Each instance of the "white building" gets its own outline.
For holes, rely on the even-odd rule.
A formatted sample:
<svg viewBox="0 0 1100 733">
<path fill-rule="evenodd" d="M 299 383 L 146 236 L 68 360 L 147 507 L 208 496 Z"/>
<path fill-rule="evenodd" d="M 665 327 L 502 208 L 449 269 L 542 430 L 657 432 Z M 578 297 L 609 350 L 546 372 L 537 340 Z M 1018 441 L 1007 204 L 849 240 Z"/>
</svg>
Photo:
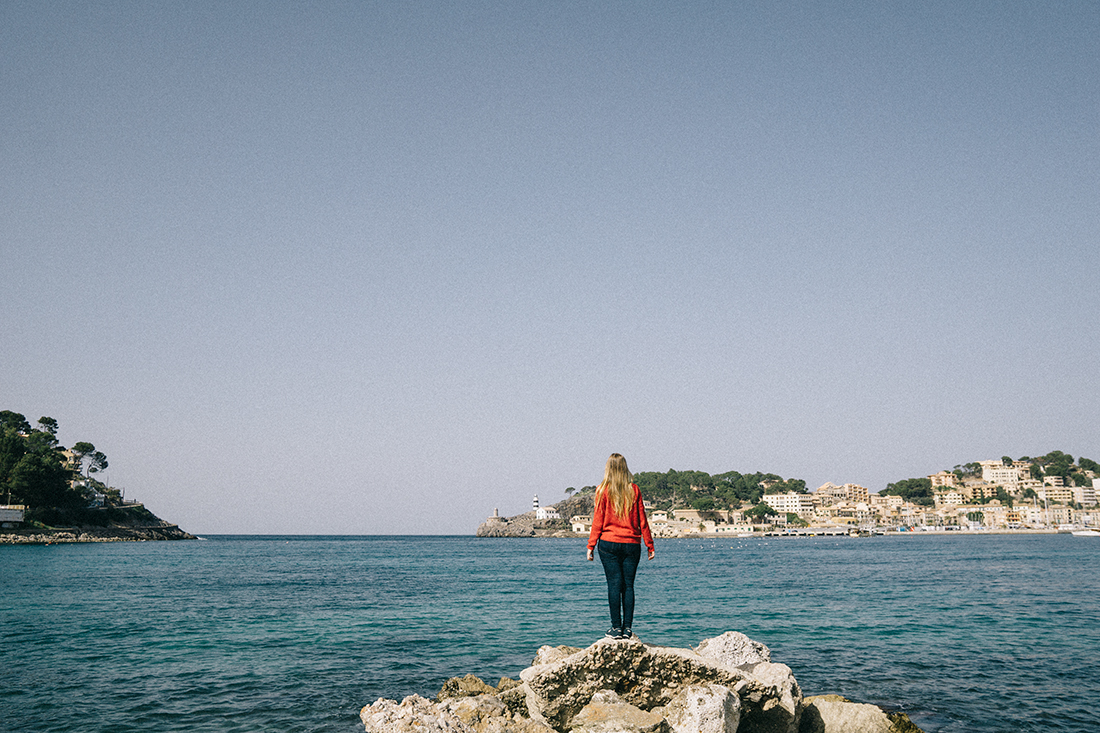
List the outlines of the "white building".
<svg viewBox="0 0 1100 733">
<path fill-rule="evenodd" d="M 560 514 L 553 506 L 549 507 L 540 507 L 538 495 L 536 494 L 533 500 L 533 508 L 536 513 L 536 520 L 558 519 L 562 518 Z"/>
<path fill-rule="evenodd" d="M 818 488 L 815 493 L 817 497 L 825 500 L 821 502 L 824 506 L 836 501 L 865 502 L 869 502 L 869 489 L 853 483 L 847 483 L 841 486 L 837 486 L 831 482 L 827 482 Z"/>
<path fill-rule="evenodd" d="M 1083 507 L 1088 506 L 1094 506 L 1098 503 L 1096 497 L 1097 479 L 1093 479 L 1093 486 L 1073 486 L 1071 489 L 1075 501 Z"/>
<path fill-rule="evenodd" d="M 1073 488 L 1061 486 L 1044 486 L 1037 491 L 1037 495 L 1040 501 L 1062 504 L 1069 504 L 1076 500 Z"/>
<path fill-rule="evenodd" d="M 0 525 L 4 528 L 10 528 L 15 527 L 24 521 L 25 511 L 25 505 L 0 505 Z"/>
<path fill-rule="evenodd" d="M 1014 465 L 1010 466 L 1006 466 L 1003 461 L 980 461 L 979 464 L 982 469 L 982 479 L 991 484 L 1000 485 L 1009 490 L 1014 490 L 1021 479 L 1020 470 Z"/>
<path fill-rule="evenodd" d="M 783 494 L 764 494 L 761 500 L 769 506 L 782 514 L 793 513 L 802 518 L 809 518 L 814 513 L 814 504 L 812 496 L 791 491 Z"/>
<path fill-rule="evenodd" d="M 961 492 L 957 491 L 941 491 L 934 494 L 934 504 L 936 507 L 947 506 L 961 506 L 966 503 L 965 498 Z"/>
<path fill-rule="evenodd" d="M 953 473 L 945 471 L 927 476 L 931 482 L 932 488 L 943 487 L 953 487 L 958 486 L 958 477 Z"/>
</svg>

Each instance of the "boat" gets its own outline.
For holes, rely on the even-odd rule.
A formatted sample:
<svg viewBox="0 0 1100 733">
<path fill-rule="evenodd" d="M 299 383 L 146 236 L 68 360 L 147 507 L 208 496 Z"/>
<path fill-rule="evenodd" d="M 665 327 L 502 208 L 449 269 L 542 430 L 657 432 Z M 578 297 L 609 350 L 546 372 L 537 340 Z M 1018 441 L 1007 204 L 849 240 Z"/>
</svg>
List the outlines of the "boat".
<svg viewBox="0 0 1100 733">
<path fill-rule="evenodd" d="M 1094 529 L 1086 529 L 1082 530 L 1078 530 L 1071 533 L 1073 536 L 1094 537 L 1100 537 L 1100 530 Z"/>
</svg>

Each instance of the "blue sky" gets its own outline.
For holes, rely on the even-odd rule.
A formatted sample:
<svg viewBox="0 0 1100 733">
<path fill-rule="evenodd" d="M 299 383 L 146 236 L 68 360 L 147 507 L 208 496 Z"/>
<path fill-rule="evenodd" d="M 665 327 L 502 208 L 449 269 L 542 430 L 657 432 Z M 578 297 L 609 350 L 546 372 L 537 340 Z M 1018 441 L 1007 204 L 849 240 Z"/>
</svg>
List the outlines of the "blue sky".
<svg viewBox="0 0 1100 733">
<path fill-rule="evenodd" d="M 508 515 L 562 498 L 565 487 L 598 483 L 608 453 L 624 452 L 633 470 L 767 471 L 816 485 L 853 481 L 873 489 L 973 460 L 1061 451 L 1100 459 L 1097 317 L 1100 302 L 1100 5 L 1094 2 L 756 3 L 95 3 L 4 2 L 0 7 L 0 236 L 0 408 L 59 420 L 62 443 L 90 440 L 110 458 L 109 480 L 165 518 L 197 533 L 469 533 L 495 508 Z"/>
</svg>

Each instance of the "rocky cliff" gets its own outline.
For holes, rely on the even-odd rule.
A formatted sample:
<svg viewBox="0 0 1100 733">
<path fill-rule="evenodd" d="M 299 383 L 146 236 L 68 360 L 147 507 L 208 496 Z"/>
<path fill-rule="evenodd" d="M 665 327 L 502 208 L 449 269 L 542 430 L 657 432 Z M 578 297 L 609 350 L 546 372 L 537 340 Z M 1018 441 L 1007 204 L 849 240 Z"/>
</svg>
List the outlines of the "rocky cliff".
<svg viewBox="0 0 1100 733">
<path fill-rule="evenodd" d="M 772 662 L 769 648 L 737 632 L 727 632 L 692 649 L 654 646 L 637 640 L 601 640 L 587 648 L 541 646 L 530 667 L 519 673 L 520 681 L 503 679 L 493 688 L 472 675 L 447 681 L 434 702 L 413 694 L 400 703 L 382 698 L 362 709 L 360 716 L 367 733 L 628 733 L 921 733 L 903 713 L 888 714 L 873 705 L 856 704 L 834 695 L 806 699 L 788 666 Z"/>
<path fill-rule="evenodd" d="M 0 544 L 46 544 L 197 539 L 175 525 L 162 520 L 140 504 L 121 507 L 93 509 L 89 508 L 73 510 L 39 510 L 35 521 L 29 522 L 21 527 L 0 529 Z"/>
</svg>

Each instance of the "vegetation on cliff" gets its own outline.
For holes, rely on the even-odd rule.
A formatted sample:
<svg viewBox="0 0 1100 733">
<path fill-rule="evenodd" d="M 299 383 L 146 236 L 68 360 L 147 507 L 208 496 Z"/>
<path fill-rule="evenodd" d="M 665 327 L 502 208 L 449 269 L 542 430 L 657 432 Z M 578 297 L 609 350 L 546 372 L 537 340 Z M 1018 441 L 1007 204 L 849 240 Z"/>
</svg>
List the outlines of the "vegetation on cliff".
<svg viewBox="0 0 1100 733">
<path fill-rule="evenodd" d="M 666 473 L 652 472 L 634 473 L 634 478 L 646 500 L 656 509 L 691 508 L 705 511 L 737 508 L 746 502 L 757 505 L 764 494 L 790 492 L 807 493 L 806 484 L 802 479 L 784 479 L 779 475 L 759 472 L 743 474 L 733 471 L 712 475 L 696 470 L 680 471 L 669 469 Z M 567 495 L 576 492 L 578 496 L 594 492 L 595 486 L 586 486 L 578 491 L 572 488 L 566 489 Z"/>
<path fill-rule="evenodd" d="M 0 414 L 0 502 L 25 506 L 26 531 L 48 531 L 58 527 L 77 527 L 107 530 L 120 529 L 156 528 L 162 533 L 167 525 L 142 505 L 122 502 L 121 492 L 108 486 L 96 476 L 109 466 L 106 455 L 89 442 L 81 441 L 67 449 L 57 440 L 58 422 L 50 417 L 41 417 L 33 427 L 24 415 L 4 409 Z"/>
<path fill-rule="evenodd" d="M 57 441 L 58 422 L 50 417 L 40 417 L 34 428 L 22 414 L 5 410 L 0 412 L 0 498 L 9 503 L 26 505 L 30 512 L 46 509 L 74 509 L 87 506 L 93 493 L 100 487 L 107 489 L 94 475 L 108 466 L 107 457 L 90 443 L 78 442 L 69 451 Z"/>
</svg>

